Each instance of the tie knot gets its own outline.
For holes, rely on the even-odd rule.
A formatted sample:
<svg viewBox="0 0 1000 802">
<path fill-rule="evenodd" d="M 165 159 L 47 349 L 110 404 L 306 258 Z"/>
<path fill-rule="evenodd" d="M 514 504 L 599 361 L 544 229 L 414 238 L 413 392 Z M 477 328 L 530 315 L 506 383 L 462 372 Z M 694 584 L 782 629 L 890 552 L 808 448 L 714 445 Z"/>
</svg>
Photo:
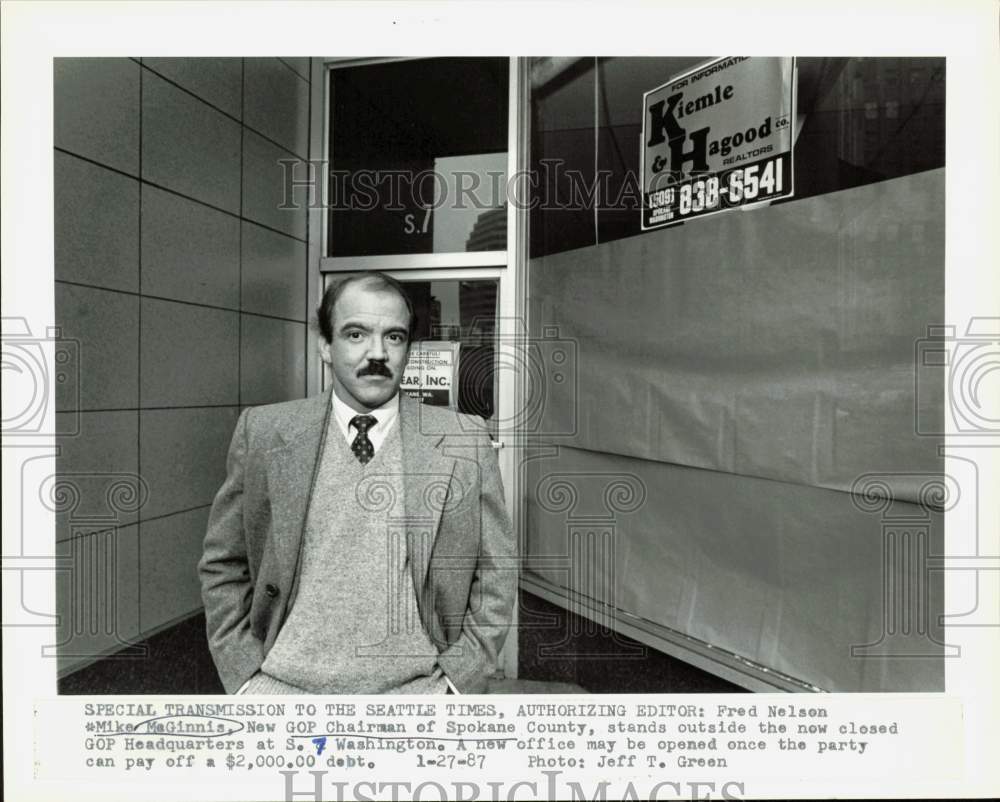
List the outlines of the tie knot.
<svg viewBox="0 0 1000 802">
<path fill-rule="evenodd" d="M 370 415 L 357 415 L 351 419 L 350 424 L 355 427 L 358 432 L 362 435 L 366 434 L 368 430 L 377 424 L 377 419 Z"/>
</svg>

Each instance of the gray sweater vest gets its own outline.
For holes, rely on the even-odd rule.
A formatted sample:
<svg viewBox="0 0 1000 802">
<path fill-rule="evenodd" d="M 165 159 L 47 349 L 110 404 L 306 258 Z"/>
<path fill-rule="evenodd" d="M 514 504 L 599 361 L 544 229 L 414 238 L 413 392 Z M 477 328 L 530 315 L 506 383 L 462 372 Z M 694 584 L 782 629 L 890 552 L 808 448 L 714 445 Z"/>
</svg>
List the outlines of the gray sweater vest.
<svg viewBox="0 0 1000 802">
<path fill-rule="evenodd" d="M 438 653 L 419 620 L 415 592 L 407 560 L 404 522 L 402 450 L 398 420 L 371 461 L 362 466 L 352 453 L 332 416 L 306 521 L 297 597 L 260 671 L 251 681 L 247 693 L 381 694 L 386 693 L 446 693 L 446 681 L 437 661 Z"/>
</svg>

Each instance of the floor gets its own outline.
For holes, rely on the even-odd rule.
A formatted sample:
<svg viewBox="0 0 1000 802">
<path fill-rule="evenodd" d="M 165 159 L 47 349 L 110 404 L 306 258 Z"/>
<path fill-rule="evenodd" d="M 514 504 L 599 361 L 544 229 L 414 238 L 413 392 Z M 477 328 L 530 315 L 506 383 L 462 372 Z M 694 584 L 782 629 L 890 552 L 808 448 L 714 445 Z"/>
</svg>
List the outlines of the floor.
<svg viewBox="0 0 1000 802">
<path fill-rule="evenodd" d="M 521 591 L 519 616 L 519 679 L 571 683 L 581 686 L 591 693 L 744 693 L 745 689 L 615 632 L 605 629 L 529 593 Z"/>
<path fill-rule="evenodd" d="M 58 692 L 64 694 L 223 694 L 224 690 L 207 647 L 204 615 L 198 614 L 144 641 L 148 649 L 146 657 L 127 659 L 106 658 L 66 676 L 58 682 Z"/>
<path fill-rule="evenodd" d="M 668 693 L 740 692 L 744 689 L 615 633 L 599 630 L 589 622 L 522 591 L 519 636 L 520 678 L 493 683 L 491 693 Z M 144 641 L 149 653 L 143 658 L 105 658 L 58 681 L 60 694 L 201 694 L 224 693 L 206 644 L 204 616 L 199 614 Z"/>
</svg>

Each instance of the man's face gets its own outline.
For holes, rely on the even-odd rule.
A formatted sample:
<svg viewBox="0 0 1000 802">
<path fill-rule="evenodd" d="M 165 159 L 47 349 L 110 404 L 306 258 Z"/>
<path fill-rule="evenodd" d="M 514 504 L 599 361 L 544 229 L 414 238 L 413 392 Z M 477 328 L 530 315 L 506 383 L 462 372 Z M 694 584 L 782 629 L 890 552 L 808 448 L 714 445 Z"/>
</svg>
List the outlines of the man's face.
<svg viewBox="0 0 1000 802">
<path fill-rule="evenodd" d="M 362 281 L 348 286 L 337 300 L 332 313 L 333 338 L 331 343 L 321 343 L 321 357 L 332 369 L 334 391 L 341 400 L 359 413 L 367 412 L 380 406 L 394 396 L 401 383 L 409 349 L 408 334 L 409 314 L 405 303 L 394 290 L 372 287 Z"/>
</svg>

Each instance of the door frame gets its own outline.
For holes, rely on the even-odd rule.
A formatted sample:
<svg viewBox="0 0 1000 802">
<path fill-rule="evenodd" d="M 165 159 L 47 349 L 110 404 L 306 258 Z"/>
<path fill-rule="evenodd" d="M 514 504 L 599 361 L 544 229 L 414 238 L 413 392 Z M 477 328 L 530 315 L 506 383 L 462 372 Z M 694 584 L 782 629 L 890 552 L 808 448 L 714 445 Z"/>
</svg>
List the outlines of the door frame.
<svg viewBox="0 0 1000 802">
<path fill-rule="evenodd" d="M 515 366 L 512 371 L 497 371 L 497 419 L 513 421 L 524 405 L 525 375 L 516 366 L 524 366 L 527 353 L 527 272 L 529 249 L 527 204 L 514 205 L 513 199 L 528 199 L 529 137 L 529 113 L 528 58 L 509 57 L 507 196 L 507 250 L 497 251 L 413 254 L 363 257 L 328 257 L 328 187 L 325 178 L 329 158 L 332 70 L 373 64 L 429 58 L 416 57 L 312 59 L 311 67 L 309 175 L 313 185 L 308 215 L 307 252 L 310 278 L 307 291 L 308 309 L 317 308 L 329 274 L 380 270 L 401 280 L 432 280 L 494 278 L 498 280 L 496 363 Z M 513 524 L 519 555 L 525 555 L 521 477 L 516 456 L 523 452 L 519 432 L 501 432 L 498 455 L 508 514 Z M 514 606 L 510 632 L 500 656 L 499 666 L 507 678 L 517 678 L 517 644 L 518 604 Z M 312 395 L 323 388 L 325 373 L 317 350 L 306 361 L 307 392 Z"/>
</svg>

